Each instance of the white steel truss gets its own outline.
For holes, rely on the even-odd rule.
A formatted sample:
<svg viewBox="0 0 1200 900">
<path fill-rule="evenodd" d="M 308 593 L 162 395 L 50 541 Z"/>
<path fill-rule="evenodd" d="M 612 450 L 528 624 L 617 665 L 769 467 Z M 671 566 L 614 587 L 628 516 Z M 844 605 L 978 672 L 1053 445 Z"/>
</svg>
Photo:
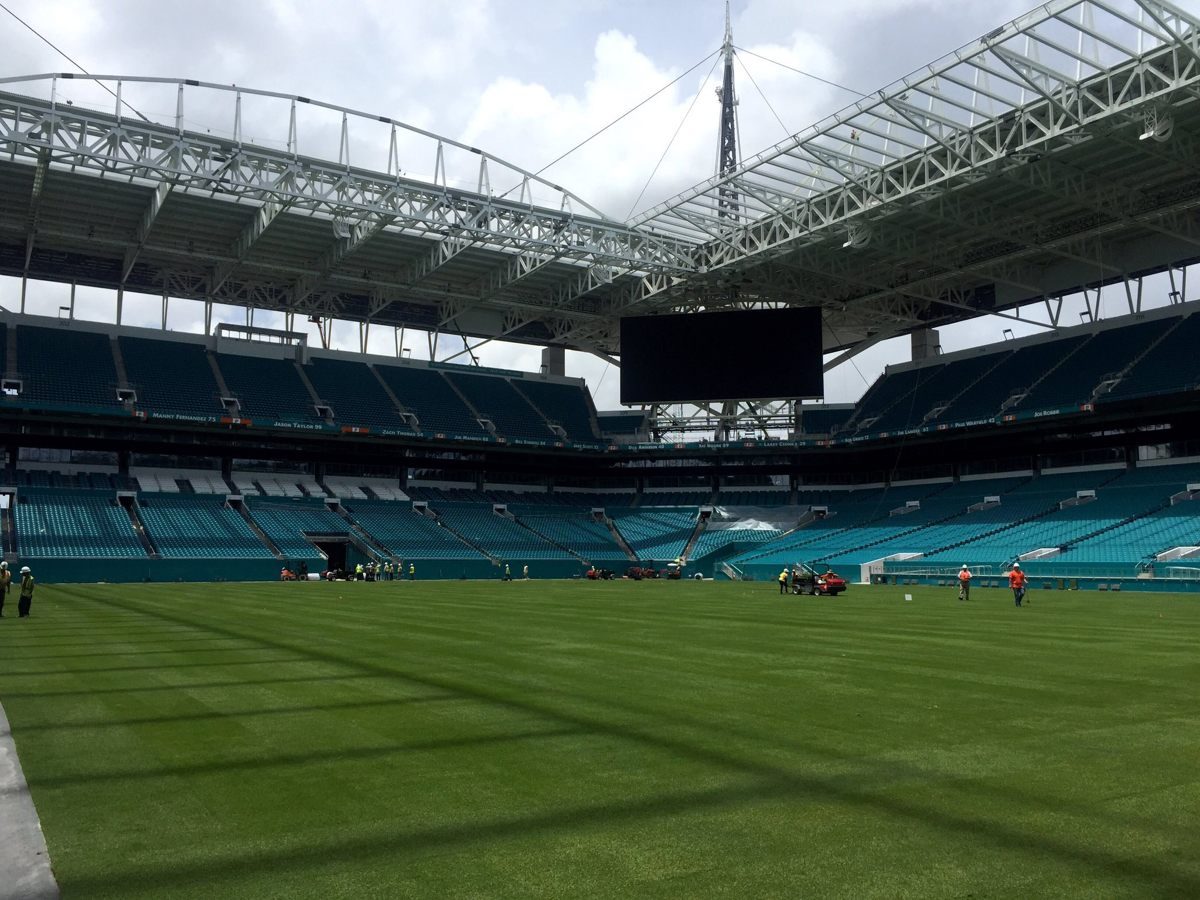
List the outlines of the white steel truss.
<svg viewBox="0 0 1200 900">
<path fill-rule="evenodd" d="M 1085 128 L 1102 120 L 1161 100 L 1174 101 L 1181 89 L 1194 88 L 1200 78 L 1200 28 L 1194 17 L 1160 0 L 1058 0 L 992 32 L 970 45 L 748 160 L 728 175 L 715 177 L 632 219 L 631 223 L 705 242 L 696 264 L 713 268 L 777 249 L 805 234 L 829 228 L 932 189 L 943 190 L 1003 160 L 1089 138 Z M 720 198 L 731 189 L 745 196 L 738 229 L 731 230 Z"/>
<path fill-rule="evenodd" d="M 0 79 L 0 84 L 43 95 L 0 94 L 0 164 L 34 171 L 21 222 L 0 220 L 0 243 L 20 235 L 25 274 L 33 272 L 39 242 L 116 255 L 121 286 L 204 300 L 379 324 L 619 353 L 619 319 L 628 313 L 760 305 L 821 304 L 826 319 L 826 349 L 843 349 L 980 311 L 979 289 L 996 291 L 996 311 L 1087 286 L 1072 266 L 1085 267 L 1103 282 L 1126 278 L 1139 262 L 1124 246 L 1147 233 L 1194 247 L 1200 244 L 1200 190 L 1193 191 L 1200 155 L 1200 22 L 1165 0 L 1054 0 L 902 80 L 625 223 L 614 222 L 553 182 L 479 150 L 392 119 L 292 95 L 176 79 L 47 75 Z M 62 171 L 138 188 L 139 214 L 127 231 L 78 233 L 45 220 L 44 182 Z M 214 211 L 239 204 L 250 209 L 220 248 L 193 251 L 160 237 L 180 204 L 204 202 Z M 303 112 L 311 108 L 335 117 L 338 161 L 300 154 Z M 191 110 L 212 108 L 214 98 L 233 102 L 232 125 L 218 136 L 195 129 Z M 65 102 L 67 83 L 111 85 L 111 112 Z M 175 112 L 152 122 L 131 105 L 136 90 L 173 91 Z M 1175 174 L 1172 184 L 1151 183 L 1138 164 L 1113 168 L 1110 152 L 1123 148 Z M 387 146 L 385 171 L 351 166 L 365 146 Z M 272 123 L 281 130 L 276 148 L 250 139 Z M 1024 192 L 1028 202 L 1011 204 L 987 188 Z M 293 259 L 274 252 L 284 240 L 296 243 Z M 425 179 L 403 174 L 402 165 L 428 170 Z M 303 241 L 292 236 L 304 221 L 310 224 Z"/>
</svg>

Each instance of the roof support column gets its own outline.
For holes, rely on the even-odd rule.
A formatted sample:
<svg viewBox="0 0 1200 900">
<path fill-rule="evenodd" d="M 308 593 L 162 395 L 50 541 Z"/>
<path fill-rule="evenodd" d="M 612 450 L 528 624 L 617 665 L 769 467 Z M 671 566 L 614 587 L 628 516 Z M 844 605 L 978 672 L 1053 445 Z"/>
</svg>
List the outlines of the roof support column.
<svg viewBox="0 0 1200 900">
<path fill-rule="evenodd" d="M 928 328 L 915 331 L 911 333 L 911 356 L 913 363 L 935 357 L 941 350 L 938 330 Z"/>
<path fill-rule="evenodd" d="M 542 355 L 541 369 L 542 373 L 561 377 L 565 375 L 565 348 L 557 346 L 543 348 Z"/>
</svg>

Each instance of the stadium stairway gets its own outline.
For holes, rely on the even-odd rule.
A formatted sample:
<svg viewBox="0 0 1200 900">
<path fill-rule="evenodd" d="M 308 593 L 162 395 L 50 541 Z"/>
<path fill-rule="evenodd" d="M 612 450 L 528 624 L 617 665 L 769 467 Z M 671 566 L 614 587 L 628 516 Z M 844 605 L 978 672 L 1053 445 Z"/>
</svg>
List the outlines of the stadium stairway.
<svg viewBox="0 0 1200 900">
<path fill-rule="evenodd" d="M 240 499 L 228 501 L 230 506 L 238 512 L 259 539 L 271 552 L 278 559 L 283 559 L 284 555 L 279 548 L 263 530 L 254 519 L 246 505 Z"/>
<path fill-rule="evenodd" d="M 988 377 L 996 367 L 1003 363 L 1011 355 L 1011 351 L 985 355 L 980 358 L 981 364 L 977 373 L 972 373 L 974 376 L 944 404 L 929 411 L 922 422 L 927 423 L 942 417 L 944 413 L 952 408 L 961 399 L 971 395 L 976 385 Z M 994 356 L 996 358 L 985 364 L 982 363 Z"/>
<path fill-rule="evenodd" d="M 130 387 L 123 356 L 117 335 L 110 336 L 110 344 L 113 357 L 114 365 L 118 378 L 118 387 L 122 389 L 127 389 Z"/>
<path fill-rule="evenodd" d="M 475 541 L 469 538 L 461 532 L 452 527 L 439 516 L 433 508 L 426 506 L 425 514 L 434 519 L 437 524 L 453 535 L 460 541 L 485 557 L 495 566 L 500 566 L 500 559 L 486 550 Z"/>
<path fill-rule="evenodd" d="M 932 557 L 968 544 L 976 543 L 984 539 L 1019 527 L 1026 524 L 1043 519 L 1061 511 L 1063 501 L 1055 501 L 1048 506 L 1032 513 L 1003 523 L 994 528 L 973 535 L 962 540 L 957 541 L 932 549 L 925 553 L 925 557 Z M 1119 470 L 1105 480 L 1095 482 L 1096 489 L 1100 489 L 1126 474 L 1124 470 Z"/>
<path fill-rule="evenodd" d="M 148 556 L 155 559 L 161 559 L 162 555 L 158 550 L 140 517 L 137 507 L 135 495 L 118 494 L 118 501 L 128 514 L 132 525 L 140 540 Z"/>
<path fill-rule="evenodd" d="M 1061 552 L 1066 552 L 1074 548 L 1078 545 L 1118 529 L 1124 528 L 1133 523 L 1146 518 L 1171 507 L 1173 502 L 1169 497 L 1168 499 L 1123 519 L 1100 528 L 1073 538 L 1059 548 Z"/>
<path fill-rule="evenodd" d="M 505 379 L 517 395 L 534 411 L 546 428 L 548 432 L 563 440 L 570 439 L 567 431 L 563 426 L 552 421 L 541 407 L 536 404 L 526 391 L 522 390 L 516 379 Z"/>
<path fill-rule="evenodd" d="M 639 558 L 621 533 L 614 519 L 605 513 L 604 522 L 608 529 L 614 540 L 631 562 L 636 562 Z M 630 508 L 635 507 L 640 496 L 635 498 Z"/>
<path fill-rule="evenodd" d="M 1036 392 L 1041 385 L 1053 379 L 1058 372 L 1071 364 L 1073 360 L 1086 358 L 1086 349 L 1095 339 L 1094 335 L 1089 337 L 1072 345 L 1067 353 L 1059 358 L 1047 368 L 1041 371 L 1040 376 L 1005 400 L 1001 405 L 999 411 L 1003 413 L 1010 409 L 1021 406 L 1024 401 Z"/>
<path fill-rule="evenodd" d="M 962 517 L 965 512 L 961 509 L 957 509 L 939 518 L 923 522 L 910 528 L 882 536 L 861 545 L 837 550 L 836 557 L 844 556 L 896 541 L 919 533 L 934 526 L 941 525 Z"/>
<path fill-rule="evenodd" d="M 293 364 L 300 381 L 308 392 L 314 408 L 319 408 L 330 409 L 330 405 L 324 400 L 319 395 L 308 375 L 305 371 L 305 367 L 295 361 Z M 328 424 L 333 424 L 333 419 L 327 414 L 323 417 Z"/>
<path fill-rule="evenodd" d="M 217 385 L 220 391 L 220 396 L 224 398 L 233 396 L 226 382 L 215 355 L 212 351 L 206 351 L 205 355 Z"/>
<path fill-rule="evenodd" d="M 928 556 L 944 553 L 957 548 L 1001 533 L 1014 528 L 1049 516 L 1060 510 L 1059 504 L 1055 503 L 1054 505 L 1026 516 L 1006 522 L 992 529 L 974 534 L 967 538 L 938 547 L 932 549 L 924 555 Z"/>
<path fill-rule="evenodd" d="M 1157 352 L 1158 348 L 1165 343 L 1175 340 L 1174 334 L 1181 331 L 1187 318 L 1182 316 L 1167 328 L 1153 341 L 1122 368 L 1115 380 L 1105 381 L 1098 385 L 1092 395 L 1091 402 L 1095 403 L 1105 396 L 1119 390 L 1120 386 L 1127 380 L 1132 371 L 1153 354 Z"/>
<path fill-rule="evenodd" d="M 338 514 L 346 521 L 350 529 L 351 543 L 367 557 L 379 560 L 389 560 L 399 565 L 400 559 L 389 551 L 384 543 L 373 536 L 367 529 L 354 519 L 339 502 L 333 509 Z"/>
<path fill-rule="evenodd" d="M 4 559 L 11 564 L 18 560 L 17 530 L 15 525 L 13 508 L 16 494 L 9 495 L 10 502 L 3 507 L 2 514 L 0 518 L 0 533 L 2 540 Z"/>
<path fill-rule="evenodd" d="M 686 563 L 691 553 L 695 547 L 702 533 L 706 530 L 709 514 L 702 512 L 698 517 L 694 528 L 680 556 L 681 559 Z"/>
<path fill-rule="evenodd" d="M 515 524 L 570 556 L 582 562 L 588 561 L 579 553 L 530 525 L 510 512 L 506 512 L 501 515 L 512 520 Z"/>
<path fill-rule="evenodd" d="M 489 418 L 484 417 L 467 396 L 449 375 L 447 372 L 439 370 L 438 373 L 443 381 L 455 394 L 470 413 L 490 435 L 495 436 L 497 428 L 494 422 Z"/>
<path fill-rule="evenodd" d="M 416 418 L 413 412 L 406 407 L 399 399 L 392 387 L 382 376 L 374 365 L 368 365 L 369 370 L 377 383 L 381 386 L 384 392 L 390 400 L 399 418 L 415 431 L 413 424 Z"/>
</svg>

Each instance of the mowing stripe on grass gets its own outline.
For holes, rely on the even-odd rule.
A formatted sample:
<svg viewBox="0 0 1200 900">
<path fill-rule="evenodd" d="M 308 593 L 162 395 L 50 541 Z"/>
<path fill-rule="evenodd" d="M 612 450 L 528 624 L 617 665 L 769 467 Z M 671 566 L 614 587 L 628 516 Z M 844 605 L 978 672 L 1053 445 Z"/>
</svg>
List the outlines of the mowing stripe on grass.
<svg viewBox="0 0 1200 900">
<path fill-rule="evenodd" d="M 864 589 L 839 600 L 775 598 L 768 585 L 433 583 L 370 587 L 250 585 L 224 588 L 216 605 L 210 586 L 75 587 L 48 592 L 37 630 L 22 632 L 22 654 L 49 654 L 23 675 L 0 680 L 43 819 L 65 894 L 88 897 L 595 896 L 1200 896 L 1200 784 L 1195 765 L 1200 715 L 1194 635 L 1200 607 L 1180 599 L 1061 596 L 1020 611 L 983 592 L 968 606 L 930 588 L 905 605 L 889 590 Z M 107 662 L 53 648 L 57 623 L 103 628 Z M 147 654 L 157 665 L 129 669 Z"/>
</svg>

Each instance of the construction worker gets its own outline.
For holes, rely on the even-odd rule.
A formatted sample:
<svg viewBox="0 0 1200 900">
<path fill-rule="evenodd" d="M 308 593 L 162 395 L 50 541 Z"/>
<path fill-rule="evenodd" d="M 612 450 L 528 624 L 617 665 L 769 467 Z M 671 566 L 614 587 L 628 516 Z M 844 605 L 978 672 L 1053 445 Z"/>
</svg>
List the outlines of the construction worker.
<svg viewBox="0 0 1200 900">
<path fill-rule="evenodd" d="M 512 579 L 511 572 L 509 564 L 505 563 L 504 567 L 503 580 L 506 581 L 511 581 Z"/>
<path fill-rule="evenodd" d="M 35 587 L 35 581 L 28 566 L 24 566 L 21 570 L 20 595 L 18 609 L 19 617 L 28 617 L 30 613 L 31 602 Z"/>
<path fill-rule="evenodd" d="M 7 562 L 0 562 L 0 617 L 3 617 L 3 611 L 5 600 L 10 589 L 12 577 Z"/>
<path fill-rule="evenodd" d="M 415 580 L 415 563 L 410 562 L 408 570 L 409 580 L 411 581 Z"/>
<path fill-rule="evenodd" d="M 1026 590 L 1026 577 L 1020 566 L 1019 562 L 1014 562 L 1012 570 L 1009 573 L 1008 578 L 1010 587 L 1013 591 L 1015 604 L 1016 607 L 1021 607 Z"/>
<path fill-rule="evenodd" d="M 789 572 L 786 568 L 779 573 L 778 580 L 781 594 L 786 594 L 788 589 Z"/>
<path fill-rule="evenodd" d="M 958 598 L 961 602 L 969 600 L 970 583 L 972 575 L 967 565 L 963 564 L 958 576 L 959 582 L 959 591 Z"/>
</svg>

